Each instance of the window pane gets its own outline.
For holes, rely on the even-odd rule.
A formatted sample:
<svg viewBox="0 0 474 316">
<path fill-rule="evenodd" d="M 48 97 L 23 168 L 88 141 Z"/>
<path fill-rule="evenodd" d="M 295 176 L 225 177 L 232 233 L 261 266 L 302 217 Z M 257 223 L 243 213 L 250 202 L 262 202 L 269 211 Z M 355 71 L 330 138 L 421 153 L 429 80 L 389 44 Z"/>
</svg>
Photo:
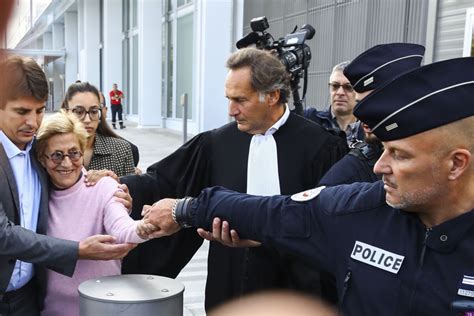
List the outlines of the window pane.
<svg viewBox="0 0 474 316">
<path fill-rule="evenodd" d="M 162 117 L 167 117 L 167 87 L 166 89 L 167 75 L 168 71 L 167 70 L 167 63 L 166 65 L 167 57 L 167 49 L 166 51 L 167 43 L 167 36 L 166 38 L 167 30 L 167 23 L 163 23 L 162 26 L 162 64 L 161 85 L 162 89 L 161 93 L 162 98 L 161 102 L 162 106 L 161 109 L 161 113 Z"/>
<path fill-rule="evenodd" d="M 139 39 L 138 35 L 134 35 L 132 41 L 133 48 L 132 59 L 132 83 L 131 81 L 132 87 L 132 93 L 133 99 L 131 100 L 131 104 L 130 106 L 131 110 L 131 114 L 138 114 L 138 85 L 139 81 L 138 76 L 138 51 Z"/>
<path fill-rule="evenodd" d="M 138 0 L 132 0 L 132 6 L 131 10 L 132 18 L 131 16 L 132 24 L 132 28 L 135 27 L 137 27 L 138 5 Z"/>
<path fill-rule="evenodd" d="M 130 10 L 129 1 L 127 0 L 122 0 L 123 5 L 122 6 L 123 9 L 122 14 L 122 30 L 123 32 L 127 32 L 129 28 L 129 22 Z"/>
<path fill-rule="evenodd" d="M 174 50 L 173 43 L 173 23 L 171 20 L 168 24 L 168 44 L 167 61 L 168 59 L 167 72 L 168 77 L 167 80 L 167 117 L 173 117 L 173 79 L 174 81 L 173 72 L 173 60 L 174 56 L 173 54 Z"/>
<path fill-rule="evenodd" d="M 176 92 L 176 117 L 181 118 L 183 117 L 183 110 L 180 104 L 180 96 L 185 93 L 188 95 L 188 118 L 192 118 L 192 94 L 193 72 L 193 14 L 189 14 L 177 19 L 177 54 L 176 85 L 177 83 Z"/>
<path fill-rule="evenodd" d="M 130 91 L 129 86 L 129 67 L 130 63 L 129 56 L 129 39 L 125 38 L 122 43 L 122 51 L 123 55 L 122 64 L 122 81 L 123 79 L 122 85 L 124 86 L 118 88 L 123 91 L 126 97 L 122 100 L 123 108 L 125 113 L 128 113 L 129 96 L 128 93 Z M 111 91 L 112 87 L 106 87 L 109 89 L 106 91 Z M 119 80 L 113 80 L 115 81 L 113 82 L 117 81 Z M 107 102 L 110 102 L 110 98 L 109 101 Z"/>
</svg>

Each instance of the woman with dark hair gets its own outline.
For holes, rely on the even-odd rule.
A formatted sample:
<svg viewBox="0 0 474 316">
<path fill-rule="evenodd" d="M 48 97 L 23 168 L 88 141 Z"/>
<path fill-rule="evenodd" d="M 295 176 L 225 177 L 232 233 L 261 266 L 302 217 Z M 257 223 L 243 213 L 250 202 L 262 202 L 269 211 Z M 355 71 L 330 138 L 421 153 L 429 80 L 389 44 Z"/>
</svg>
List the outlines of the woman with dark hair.
<svg viewBox="0 0 474 316">
<path fill-rule="evenodd" d="M 61 108 L 76 115 L 76 116 L 83 124 L 89 136 L 84 153 L 84 165 L 87 170 L 94 170 L 107 169 L 113 171 L 118 177 L 135 173 L 133 156 L 130 144 L 115 133 L 109 126 L 106 121 L 106 116 L 101 107 L 99 92 L 97 88 L 88 82 L 81 82 L 70 85 L 67 91 L 63 102 Z"/>
</svg>

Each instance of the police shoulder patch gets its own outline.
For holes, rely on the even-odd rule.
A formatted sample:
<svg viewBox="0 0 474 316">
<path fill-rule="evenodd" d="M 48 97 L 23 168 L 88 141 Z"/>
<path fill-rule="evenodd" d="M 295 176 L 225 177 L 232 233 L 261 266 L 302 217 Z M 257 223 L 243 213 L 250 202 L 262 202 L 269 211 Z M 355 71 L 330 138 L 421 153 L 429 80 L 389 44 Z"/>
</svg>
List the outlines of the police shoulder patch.
<svg viewBox="0 0 474 316">
<path fill-rule="evenodd" d="M 322 190 L 326 188 L 326 186 L 321 186 L 316 188 L 300 192 L 292 195 L 291 198 L 293 200 L 298 202 L 302 202 L 311 200 L 318 196 Z"/>
</svg>

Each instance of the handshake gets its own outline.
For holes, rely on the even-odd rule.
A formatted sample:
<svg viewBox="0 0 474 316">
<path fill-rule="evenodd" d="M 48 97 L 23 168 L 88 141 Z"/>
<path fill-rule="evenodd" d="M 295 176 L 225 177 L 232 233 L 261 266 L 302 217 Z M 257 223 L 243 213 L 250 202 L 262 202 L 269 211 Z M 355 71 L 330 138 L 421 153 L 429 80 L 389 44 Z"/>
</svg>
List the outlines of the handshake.
<svg viewBox="0 0 474 316">
<path fill-rule="evenodd" d="M 136 231 L 140 238 L 145 239 L 149 239 L 172 235 L 181 229 L 180 225 L 173 219 L 172 212 L 173 206 L 177 203 L 177 199 L 163 199 L 151 205 L 144 205 L 141 214 L 143 217 L 138 224 Z"/>
<path fill-rule="evenodd" d="M 179 231 L 181 227 L 173 216 L 173 211 L 176 207 L 178 200 L 166 198 L 154 203 L 153 205 L 144 205 L 141 215 L 144 216 L 137 226 L 137 234 L 143 239 L 149 239 L 162 237 L 171 235 Z M 238 234 L 235 230 L 231 229 L 229 223 L 218 218 L 214 218 L 212 225 L 212 231 L 208 231 L 202 228 L 197 229 L 198 234 L 206 240 L 218 242 L 229 247 L 255 247 L 260 246 L 260 242 L 244 239 L 240 239 Z"/>
</svg>

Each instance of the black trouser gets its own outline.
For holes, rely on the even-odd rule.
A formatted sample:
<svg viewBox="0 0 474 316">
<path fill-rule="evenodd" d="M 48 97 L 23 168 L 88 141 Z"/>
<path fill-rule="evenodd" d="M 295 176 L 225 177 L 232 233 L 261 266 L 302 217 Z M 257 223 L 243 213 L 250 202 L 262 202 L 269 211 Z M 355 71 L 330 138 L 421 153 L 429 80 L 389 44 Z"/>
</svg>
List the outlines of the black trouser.
<svg viewBox="0 0 474 316">
<path fill-rule="evenodd" d="M 37 303 L 37 295 L 35 285 L 33 280 L 17 290 L 4 293 L 0 302 L 0 315 L 3 316 L 5 315 L 10 316 L 34 316 L 39 315 L 39 309 Z"/>
<path fill-rule="evenodd" d="M 118 118 L 120 126 L 121 125 L 123 125 L 122 110 L 122 106 L 121 104 L 117 105 L 112 104 L 111 106 L 112 114 L 112 124 L 115 125 L 116 121 L 116 117 L 118 113 Z"/>
</svg>

